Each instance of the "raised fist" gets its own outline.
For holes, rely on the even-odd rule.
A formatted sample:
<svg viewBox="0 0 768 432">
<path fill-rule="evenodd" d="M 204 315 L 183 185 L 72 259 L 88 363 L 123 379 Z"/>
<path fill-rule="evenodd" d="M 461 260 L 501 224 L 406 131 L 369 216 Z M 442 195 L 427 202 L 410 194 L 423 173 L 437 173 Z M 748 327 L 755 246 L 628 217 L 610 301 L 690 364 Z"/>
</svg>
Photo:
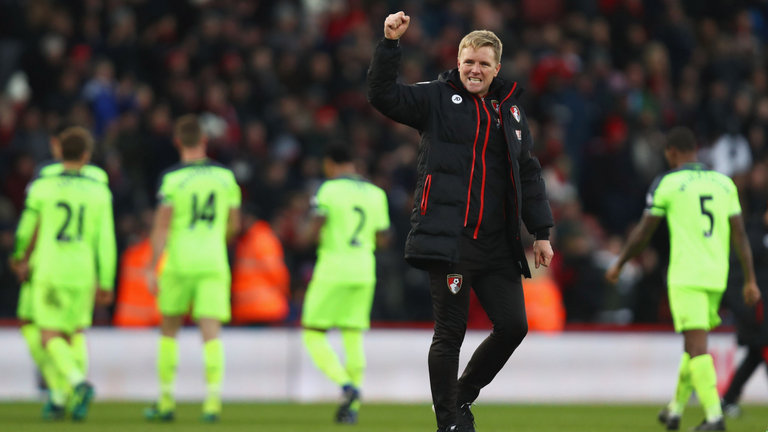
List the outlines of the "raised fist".
<svg viewBox="0 0 768 432">
<path fill-rule="evenodd" d="M 385 20 L 384 27 L 384 32 L 385 38 L 392 40 L 396 40 L 400 38 L 408 28 L 411 18 L 402 11 L 400 11 L 394 14 L 390 14 Z"/>
</svg>

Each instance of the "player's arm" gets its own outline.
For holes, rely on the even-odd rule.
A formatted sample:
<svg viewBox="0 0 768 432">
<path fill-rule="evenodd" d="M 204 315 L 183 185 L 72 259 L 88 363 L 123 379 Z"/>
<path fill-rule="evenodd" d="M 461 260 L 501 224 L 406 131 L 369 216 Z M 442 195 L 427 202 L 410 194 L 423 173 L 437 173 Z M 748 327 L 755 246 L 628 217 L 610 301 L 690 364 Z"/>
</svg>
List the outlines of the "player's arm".
<svg viewBox="0 0 768 432">
<path fill-rule="evenodd" d="M 229 211 L 228 218 L 226 238 L 228 243 L 232 241 L 238 234 L 240 230 L 241 220 L 241 212 L 239 207 L 232 207 Z"/>
<path fill-rule="evenodd" d="M 314 213 L 302 228 L 299 233 L 299 244 L 303 247 L 308 247 L 318 243 L 321 230 L 327 219 L 326 214 Z"/>
<path fill-rule="evenodd" d="M 608 269 L 605 276 L 608 281 L 612 283 L 618 282 L 619 275 L 624 264 L 642 251 L 647 245 L 663 217 L 653 215 L 646 210 L 638 225 L 632 231 L 627 242 L 620 253 L 618 258 L 614 264 Z"/>
<path fill-rule="evenodd" d="M 745 227 L 741 214 L 736 214 L 729 218 L 731 237 L 731 241 L 740 263 L 744 280 L 743 292 L 745 303 L 750 306 L 755 304 L 759 300 L 761 295 L 756 280 L 751 249 Z"/>
<path fill-rule="evenodd" d="M 148 288 L 151 293 L 157 294 L 156 275 L 156 270 L 163 251 L 166 245 L 171 220 L 173 213 L 173 207 L 165 203 L 160 203 L 155 212 L 153 223 L 150 235 L 151 257 L 145 273 L 147 281 Z"/>
<path fill-rule="evenodd" d="M 108 203 L 104 205 L 97 247 L 99 282 L 98 290 L 96 292 L 96 303 L 100 305 L 110 305 L 114 299 L 114 287 L 117 263 L 117 249 L 111 195 L 110 193 Z"/>
<path fill-rule="evenodd" d="M 15 240 L 14 249 L 10 259 L 10 266 L 20 281 L 26 281 L 29 275 L 29 259 L 35 247 L 39 224 L 40 210 L 38 206 L 39 202 L 30 188 L 30 194 L 26 197 L 25 206 L 15 233 Z"/>
<path fill-rule="evenodd" d="M 384 249 L 389 247 L 392 238 L 391 231 L 387 229 L 387 230 L 376 231 L 376 249 Z"/>
</svg>

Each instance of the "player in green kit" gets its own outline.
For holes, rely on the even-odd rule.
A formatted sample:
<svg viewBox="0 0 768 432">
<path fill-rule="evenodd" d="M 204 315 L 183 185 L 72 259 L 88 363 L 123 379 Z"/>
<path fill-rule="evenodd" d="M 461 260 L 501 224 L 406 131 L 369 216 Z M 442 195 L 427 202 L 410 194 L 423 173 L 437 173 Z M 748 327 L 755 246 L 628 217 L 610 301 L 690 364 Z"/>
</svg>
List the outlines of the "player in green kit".
<svg viewBox="0 0 768 432">
<path fill-rule="evenodd" d="M 54 397 L 48 399 L 43 411 L 43 418 L 54 418 L 59 412 L 52 399 L 62 400 L 65 396 L 60 396 L 67 391 L 66 380 L 58 374 L 47 358 L 46 352 L 41 343 L 40 329 L 35 323 L 32 314 L 32 297 L 29 280 L 24 280 L 20 288 L 17 315 L 21 324 L 20 330 L 28 346 L 31 355 L 47 384 L 49 391 Z M 70 341 L 76 361 L 83 374 L 87 374 L 88 362 L 88 350 L 83 330 L 91 325 L 93 313 L 92 309 L 83 309 L 83 323 L 72 336 Z M 37 170 L 33 180 L 41 177 L 58 176 L 65 170 L 62 162 L 60 136 L 75 129 L 71 127 L 64 129 L 58 134 L 51 137 L 50 142 L 52 154 L 55 160 L 42 164 Z M 81 175 L 104 184 L 108 184 L 108 177 L 105 171 L 97 166 L 86 163 L 80 170 Z M 16 260 L 20 259 L 26 252 L 32 239 L 19 238 L 16 244 Z M 35 258 L 31 256 L 26 260 L 32 264 Z M 103 302 L 111 302 L 111 298 L 103 298 Z"/>
<path fill-rule="evenodd" d="M 84 323 L 84 311 L 93 311 L 94 293 L 97 302 L 106 304 L 111 301 L 116 265 L 116 246 L 112 213 L 111 193 L 106 185 L 83 174 L 83 167 L 90 158 L 93 141 L 89 132 L 81 127 L 66 129 L 60 136 L 61 162 L 58 174 L 49 173 L 33 181 L 29 188 L 24 211 L 17 229 L 14 268 L 22 279 L 31 278 L 23 304 L 40 333 L 44 351 L 40 358 L 42 371 L 51 389 L 49 402 L 43 416 L 54 419 L 62 417 L 70 388 L 74 389 L 70 403 L 73 419 L 81 420 L 85 418 L 93 392 L 92 386 L 86 382 L 86 374 L 82 365 L 79 348 L 73 345 L 76 333 L 91 323 Z"/>
<path fill-rule="evenodd" d="M 224 350 L 219 336 L 222 323 L 230 320 L 230 273 L 227 254 L 227 241 L 234 236 L 239 225 L 241 193 L 232 171 L 206 158 L 206 138 L 195 115 L 185 115 L 178 119 L 174 127 L 174 141 L 180 153 L 181 163 L 167 170 L 162 176 L 158 193 L 158 205 L 151 235 L 152 257 L 146 272 L 148 287 L 158 295 L 158 303 L 162 318 L 157 365 L 160 384 L 160 399 L 144 413 L 149 420 L 173 421 L 175 405 L 174 389 L 178 357 L 177 335 L 186 314 L 190 311 L 201 332 L 204 344 L 204 358 L 207 395 L 203 405 L 203 421 L 218 421 L 221 413 L 221 399 L 220 392 L 224 369 Z M 155 270 L 164 250 L 166 255 L 165 266 L 159 280 L 155 280 Z"/>
<path fill-rule="evenodd" d="M 384 191 L 355 174 L 355 167 L 348 150 L 337 146 L 328 151 L 324 164 L 327 180 L 320 187 L 314 199 L 314 215 L 308 229 L 307 237 L 318 240 L 317 261 L 303 304 L 302 321 L 304 343 L 313 361 L 321 371 L 342 388 L 343 401 L 336 413 L 335 421 L 341 423 L 356 423 L 359 399 L 365 366 L 363 332 L 370 327 L 370 316 L 376 279 L 374 250 L 387 242 L 389 222 L 387 198 Z M 340 328 L 346 362 L 342 364 L 327 339 L 327 331 L 332 328 Z"/>
<path fill-rule="evenodd" d="M 737 188 L 729 177 L 708 169 L 696 161 L 696 145 L 694 135 L 686 128 L 676 128 L 668 133 L 664 154 L 673 169 L 655 180 L 649 191 L 646 210 L 639 224 L 632 232 L 618 259 L 605 274 L 609 282 L 617 282 L 622 266 L 646 246 L 662 218 L 666 217 L 670 236 L 670 259 L 668 271 L 668 296 L 676 332 L 683 333 L 684 349 L 679 368 L 677 387 L 674 398 L 659 415 L 659 419 L 669 431 L 679 429 L 680 418 L 691 394 L 695 390 L 707 416 L 695 431 L 723 431 L 725 426 L 716 385 L 716 375 L 712 357 L 707 352 L 707 333 L 720 323 L 718 311 L 721 298 L 725 290 L 729 266 L 729 244 L 733 243 L 745 277 L 743 293 L 747 305 L 755 304 L 761 296 L 756 281 L 751 252 L 742 217 Z"/>
</svg>

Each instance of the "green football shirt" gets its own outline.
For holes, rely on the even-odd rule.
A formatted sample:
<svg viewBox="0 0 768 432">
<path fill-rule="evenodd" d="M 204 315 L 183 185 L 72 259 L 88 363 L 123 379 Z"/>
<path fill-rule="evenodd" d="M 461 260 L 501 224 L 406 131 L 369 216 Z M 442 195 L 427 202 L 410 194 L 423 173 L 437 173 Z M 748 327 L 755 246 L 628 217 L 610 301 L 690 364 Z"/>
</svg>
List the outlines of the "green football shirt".
<svg viewBox="0 0 768 432">
<path fill-rule="evenodd" d="M 38 167 L 29 187 L 33 184 L 34 180 L 43 177 L 60 175 L 65 171 L 62 162 L 52 161 L 43 164 Z M 35 232 L 28 227 L 17 231 L 16 244 L 15 249 L 14 258 L 21 258 L 26 250 L 31 240 L 31 235 Z M 106 172 L 98 166 L 86 164 L 81 169 L 79 173 L 85 177 L 90 178 L 104 184 L 108 184 L 108 176 Z M 31 255 L 30 262 L 34 262 L 34 259 Z M 28 219 L 30 222 L 34 219 Z"/>
<path fill-rule="evenodd" d="M 217 271 L 229 271 L 226 238 L 229 213 L 231 209 L 240 207 L 241 197 L 240 189 L 231 170 L 208 159 L 178 164 L 165 172 L 162 176 L 158 194 L 158 201 L 173 208 L 166 247 L 167 260 L 163 271 L 191 273 Z"/>
<path fill-rule="evenodd" d="M 25 249 L 18 238 L 33 238 L 35 227 L 39 226 L 34 249 L 33 280 L 67 287 L 91 289 L 97 281 L 102 289 L 113 289 L 117 255 L 112 208 L 112 195 L 107 186 L 76 171 L 63 171 L 57 175 L 48 175 L 37 179 L 29 187 L 24 209 L 17 231 L 16 257 L 22 256 Z"/>
<path fill-rule="evenodd" d="M 375 282 L 375 258 L 373 253 L 376 247 L 376 233 L 389 228 L 389 218 L 386 194 L 382 189 L 358 177 L 343 177 L 323 182 L 313 201 L 316 212 L 326 218 L 320 233 L 316 264 L 313 275 L 313 280 L 356 282 Z"/>
<path fill-rule="evenodd" d="M 724 292 L 729 269 L 730 229 L 729 217 L 742 213 L 736 186 L 730 178 L 718 172 L 707 169 L 700 163 L 689 163 L 658 178 L 651 187 L 647 199 L 648 212 L 656 216 L 666 216 L 670 237 L 670 260 L 668 272 L 668 285 L 673 286 L 683 286 Z"/>
<path fill-rule="evenodd" d="M 95 165 L 87 164 L 80 169 L 80 174 L 101 183 L 108 184 L 109 181 L 107 173 L 101 168 Z M 64 171 L 64 167 L 62 163 L 58 161 L 52 161 L 50 162 L 44 163 L 37 168 L 37 172 L 35 178 L 43 177 L 60 174 Z"/>
</svg>

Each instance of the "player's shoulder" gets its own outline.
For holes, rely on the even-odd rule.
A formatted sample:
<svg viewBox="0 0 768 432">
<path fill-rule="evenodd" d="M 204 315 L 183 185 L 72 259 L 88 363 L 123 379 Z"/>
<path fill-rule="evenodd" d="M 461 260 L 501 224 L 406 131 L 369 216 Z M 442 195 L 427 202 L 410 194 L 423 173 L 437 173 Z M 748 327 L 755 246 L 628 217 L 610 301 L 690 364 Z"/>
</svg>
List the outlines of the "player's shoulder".
<svg viewBox="0 0 768 432">
<path fill-rule="evenodd" d="M 41 162 L 37 165 L 34 172 L 32 179 L 35 180 L 42 177 L 47 176 L 54 175 L 58 174 L 63 171 L 63 165 L 58 161 L 52 159 Z"/>
<path fill-rule="evenodd" d="M 105 184 L 109 184 L 109 178 L 107 172 L 102 168 L 94 164 L 88 163 L 82 167 L 81 172 L 84 177 L 90 178 L 98 182 Z"/>
</svg>

